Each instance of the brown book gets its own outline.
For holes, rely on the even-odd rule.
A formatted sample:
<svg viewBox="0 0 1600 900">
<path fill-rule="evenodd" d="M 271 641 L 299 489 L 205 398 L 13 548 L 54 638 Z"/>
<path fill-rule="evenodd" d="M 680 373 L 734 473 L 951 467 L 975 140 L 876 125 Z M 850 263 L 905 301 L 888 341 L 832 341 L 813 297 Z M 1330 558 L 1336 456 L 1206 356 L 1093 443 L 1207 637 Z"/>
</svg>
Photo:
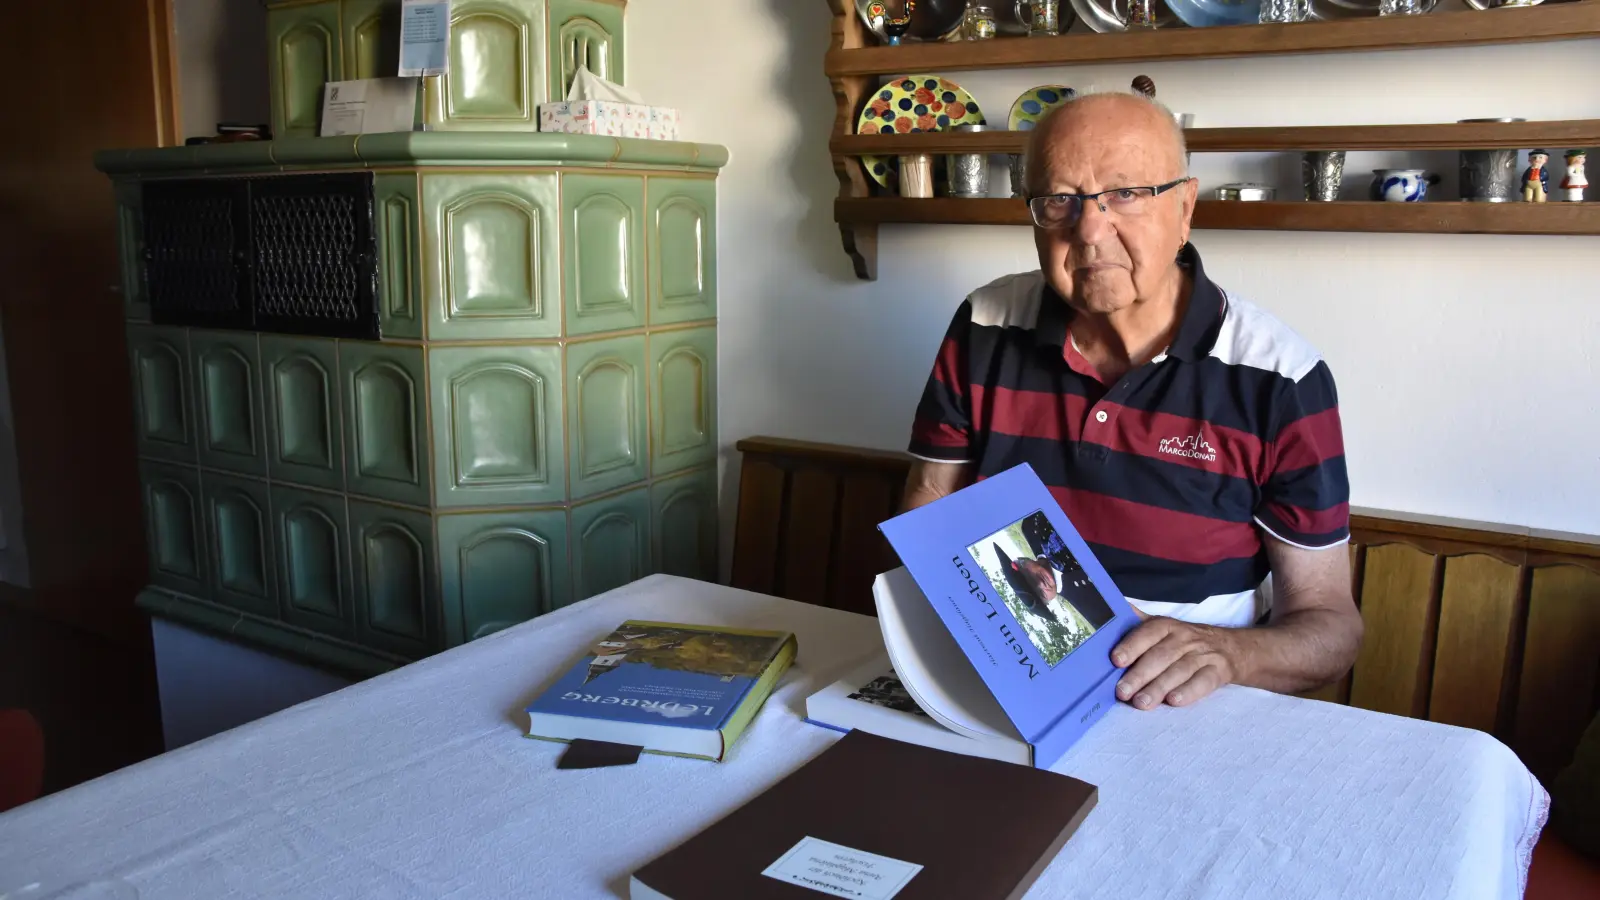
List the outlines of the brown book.
<svg viewBox="0 0 1600 900">
<path fill-rule="evenodd" d="M 1013 900 L 1020 899 L 1080 825 L 1097 801 L 1097 787 L 1071 777 L 1012 763 L 970 756 L 851 731 L 816 757 L 748 803 L 634 873 L 630 891 L 631 900 L 763 900 L 813 900 L 825 896 L 904 900 L 961 898 L 965 900 Z"/>
</svg>

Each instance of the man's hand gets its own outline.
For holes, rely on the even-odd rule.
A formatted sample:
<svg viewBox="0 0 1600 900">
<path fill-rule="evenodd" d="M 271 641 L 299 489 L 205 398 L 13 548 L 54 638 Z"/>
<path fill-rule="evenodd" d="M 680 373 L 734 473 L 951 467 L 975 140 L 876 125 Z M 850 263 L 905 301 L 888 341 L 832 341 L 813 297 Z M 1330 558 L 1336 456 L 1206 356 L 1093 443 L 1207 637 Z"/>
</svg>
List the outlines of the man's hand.
<svg viewBox="0 0 1600 900">
<path fill-rule="evenodd" d="M 1150 709 L 1164 702 L 1173 706 L 1189 705 L 1234 680 L 1238 667 L 1233 655 L 1239 651 L 1238 642 L 1230 629 L 1193 624 L 1166 617 L 1148 618 L 1126 635 L 1112 652 L 1112 664 L 1128 668 L 1116 688 L 1118 698 L 1140 709 Z"/>
<path fill-rule="evenodd" d="M 1298 693 L 1332 683 L 1351 669 L 1363 636 L 1363 622 L 1351 596 L 1349 554 L 1344 547 L 1321 550 L 1300 549 L 1268 536 L 1265 540 L 1273 579 L 1273 606 L 1271 620 L 1263 626 L 1232 628 L 1193 624 L 1165 617 L 1145 617 L 1112 651 L 1112 663 L 1127 669 L 1117 687 L 1117 697 L 1140 709 L 1191 704 L 1227 684 L 1242 684 L 1280 693 Z"/>
</svg>

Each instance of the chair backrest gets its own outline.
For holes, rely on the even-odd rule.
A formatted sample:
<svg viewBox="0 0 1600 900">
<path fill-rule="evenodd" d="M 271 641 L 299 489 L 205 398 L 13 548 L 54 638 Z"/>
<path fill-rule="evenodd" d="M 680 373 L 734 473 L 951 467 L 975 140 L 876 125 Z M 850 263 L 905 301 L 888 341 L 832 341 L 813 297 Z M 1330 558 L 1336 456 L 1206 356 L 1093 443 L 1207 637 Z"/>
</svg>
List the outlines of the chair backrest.
<svg viewBox="0 0 1600 900">
<path fill-rule="evenodd" d="M 1583 729 L 1600 708 L 1600 537 L 1538 533 L 1522 528 L 1364 510 L 1352 516 L 1350 554 L 1355 593 L 1366 627 L 1363 647 L 1352 672 L 1338 683 L 1311 694 L 1316 699 L 1485 730 L 1515 749 L 1534 773 L 1546 781 L 1570 761 Z M 731 581 L 736 587 L 871 615 L 873 578 L 900 563 L 876 526 L 897 511 L 911 460 L 905 454 L 769 438 L 748 438 L 737 443 L 742 459 Z"/>
<path fill-rule="evenodd" d="M 26 709 L 0 709 L 0 813 L 38 798 L 42 792 L 44 773 L 44 735 L 38 722 Z"/>
</svg>

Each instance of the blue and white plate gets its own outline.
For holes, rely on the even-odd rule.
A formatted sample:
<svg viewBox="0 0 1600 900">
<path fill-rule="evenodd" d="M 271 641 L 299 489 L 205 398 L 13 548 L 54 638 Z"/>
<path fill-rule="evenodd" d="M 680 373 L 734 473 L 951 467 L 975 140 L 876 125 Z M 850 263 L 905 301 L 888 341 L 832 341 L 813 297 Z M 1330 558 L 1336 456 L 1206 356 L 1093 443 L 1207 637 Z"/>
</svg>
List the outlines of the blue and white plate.
<svg viewBox="0 0 1600 900">
<path fill-rule="evenodd" d="M 1167 0 L 1167 4 L 1175 16 L 1191 27 L 1203 27 L 1254 24 L 1259 22 L 1261 0 Z"/>
</svg>

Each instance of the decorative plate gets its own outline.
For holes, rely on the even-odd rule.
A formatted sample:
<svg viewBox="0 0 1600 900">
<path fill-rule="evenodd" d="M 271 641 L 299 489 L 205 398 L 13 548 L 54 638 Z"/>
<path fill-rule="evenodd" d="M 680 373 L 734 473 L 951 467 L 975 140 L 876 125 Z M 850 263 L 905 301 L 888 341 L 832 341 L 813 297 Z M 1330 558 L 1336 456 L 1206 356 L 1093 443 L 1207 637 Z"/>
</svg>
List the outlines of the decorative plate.
<svg viewBox="0 0 1600 900">
<path fill-rule="evenodd" d="M 1168 6 L 1176 16 L 1191 27 L 1203 27 L 1254 24 L 1259 23 L 1260 9 L 1260 0 L 1167 0 Z"/>
<path fill-rule="evenodd" d="M 916 133 L 942 131 L 961 124 L 987 124 L 977 103 L 960 85 L 948 79 L 929 74 L 914 74 L 884 84 L 868 100 L 858 119 L 857 134 L 896 133 Z M 862 156 L 861 161 L 869 177 L 885 188 L 897 190 L 897 157 Z"/>
<path fill-rule="evenodd" d="M 1129 6 L 1128 0 L 1070 0 L 1070 4 L 1080 18 L 1088 24 L 1092 30 L 1099 33 L 1126 31 Z M 1175 16 L 1165 0 L 1156 0 L 1153 10 L 1156 28 L 1184 27 L 1184 23 Z"/>
<path fill-rule="evenodd" d="M 1049 110 L 1074 97 L 1076 92 L 1072 88 L 1061 85 L 1042 85 L 1030 89 L 1017 98 L 1010 109 L 1008 117 L 1008 131 L 1025 131 L 1032 130 L 1038 122 Z"/>
<path fill-rule="evenodd" d="M 948 40 L 954 37 L 959 40 L 959 33 L 965 12 L 966 0 L 918 0 L 917 8 L 913 11 L 910 31 L 901 39 L 905 42 L 928 42 Z M 856 0 L 856 8 L 859 16 L 870 32 L 882 43 L 887 43 L 888 38 L 883 29 L 882 15 L 872 9 L 874 0 Z M 897 3 L 892 11 L 897 15 L 904 7 Z"/>
</svg>

